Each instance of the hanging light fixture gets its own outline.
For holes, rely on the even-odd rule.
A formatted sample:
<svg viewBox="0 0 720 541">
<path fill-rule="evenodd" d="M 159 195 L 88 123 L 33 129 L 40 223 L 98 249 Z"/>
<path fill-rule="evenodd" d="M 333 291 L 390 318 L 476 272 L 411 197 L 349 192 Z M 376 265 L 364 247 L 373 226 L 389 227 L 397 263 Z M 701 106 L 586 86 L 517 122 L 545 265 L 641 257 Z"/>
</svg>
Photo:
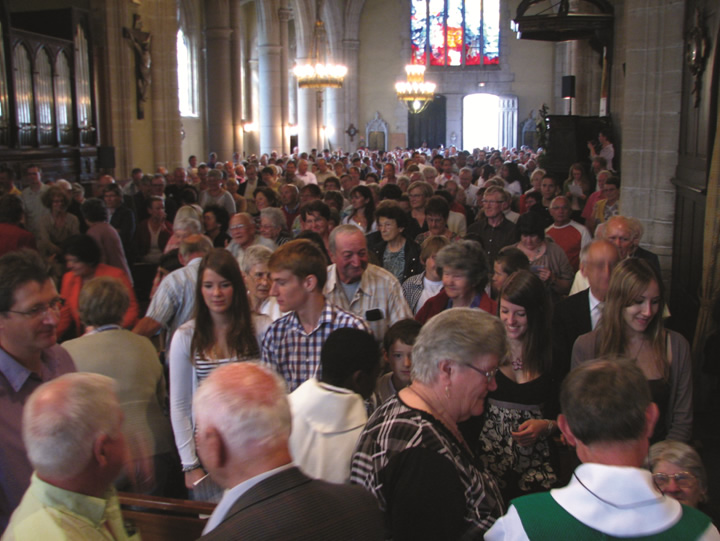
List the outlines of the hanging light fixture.
<svg viewBox="0 0 720 541">
<path fill-rule="evenodd" d="M 316 1 L 316 20 L 313 32 L 313 38 L 310 62 L 306 64 L 299 64 L 294 67 L 293 72 L 298 82 L 298 88 L 313 88 L 317 89 L 330 88 L 341 88 L 347 72 L 347 66 L 337 64 L 327 63 L 325 51 L 326 34 L 324 24 L 320 17 L 321 7 L 321 0 Z"/>
<path fill-rule="evenodd" d="M 418 114 L 425 110 L 431 101 L 433 101 L 436 84 L 431 82 L 425 82 L 424 79 L 425 66 L 414 64 L 406 65 L 405 69 L 407 76 L 407 82 L 396 82 L 396 92 L 398 97 L 405 105 L 411 114 Z"/>
</svg>

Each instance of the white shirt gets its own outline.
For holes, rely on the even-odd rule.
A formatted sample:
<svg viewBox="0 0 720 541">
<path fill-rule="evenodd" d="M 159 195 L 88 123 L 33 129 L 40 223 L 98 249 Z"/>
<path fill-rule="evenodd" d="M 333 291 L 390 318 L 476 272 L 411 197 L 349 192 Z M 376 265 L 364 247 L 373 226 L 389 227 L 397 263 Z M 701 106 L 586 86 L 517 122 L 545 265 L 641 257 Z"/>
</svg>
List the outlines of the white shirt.
<svg viewBox="0 0 720 541">
<path fill-rule="evenodd" d="M 595 330 L 602 314 L 602 309 L 604 305 L 604 302 L 600 301 L 593 295 L 591 290 L 588 291 L 589 298 L 590 314 L 591 316 L 592 330 Z"/>
<path fill-rule="evenodd" d="M 292 417 L 292 430 L 289 442 L 291 454 L 295 462 L 305 474 L 311 477 L 335 483 L 343 483 L 348 481 L 350 474 L 350 462 L 358 439 L 367 421 L 367 414 L 362 397 L 351 390 L 330 385 L 311 378 L 302 384 L 288 396 Z"/>
</svg>

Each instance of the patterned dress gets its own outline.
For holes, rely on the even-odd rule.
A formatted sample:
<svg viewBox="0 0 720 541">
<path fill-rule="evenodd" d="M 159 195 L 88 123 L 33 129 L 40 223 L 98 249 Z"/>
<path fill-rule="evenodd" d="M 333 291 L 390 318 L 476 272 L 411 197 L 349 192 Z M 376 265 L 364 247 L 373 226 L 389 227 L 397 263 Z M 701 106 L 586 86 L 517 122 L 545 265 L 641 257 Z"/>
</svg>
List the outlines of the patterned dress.
<svg viewBox="0 0 720 541">
<path fill-rule="evenodd" d="M 480 437 L 479 454 L 487 471 L 495 476 L 504 499 L 508 501 L 523 494 L 548 490 L 557 484 L 556 472 L 552 465 L 550 440 L 543 436 L 539 437 L 532 446 L 522 447 L 513 438 L 511 432 L 516 431 L 521 424 L 530 419 L 554 418 L 553 407 L 557 400 L 556 386 L 549 374 L 544 374 L 534 380 L 520 384 L 513 381 L 498 370 L 496 377 L 497 389 L 488 395 L 488 401 L 485 411 L 485 420 Z"/>
</svg>

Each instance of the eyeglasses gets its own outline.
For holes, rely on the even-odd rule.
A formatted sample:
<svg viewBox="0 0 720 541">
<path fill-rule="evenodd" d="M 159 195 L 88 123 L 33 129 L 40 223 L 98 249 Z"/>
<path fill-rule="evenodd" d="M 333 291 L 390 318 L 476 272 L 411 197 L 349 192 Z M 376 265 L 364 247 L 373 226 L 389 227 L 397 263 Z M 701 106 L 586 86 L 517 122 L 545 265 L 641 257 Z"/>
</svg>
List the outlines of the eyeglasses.
<svg viewBox="0 0 720 541">
<path fill-rule="evenodd" d="M 505 202 L 501 200 L 491 200 L 483 199 L 482 202 L 484 204 L 501 204 Z"/>
<path fill-rule="evenodd" d="M 663 473 L 654 473 L 653 478 L 656 484 L 661 490 L 665 488 L 669 485 L 671 479 L 673 479 L 678 487 L 685 489 L 692 488 L 697 481 L 696 477 L 690 472 L 680 472 L 674 475 Z"/>
<path fill-rule="evenodd" d="M 7 312 L 21 315 L 29 319 L 34 319 L 44 317 L 50 312 L 57 317 L 65 303 L 65 299 L 58 297 L 46 304 L 39 304 L 26 311 L 7 310 Z"/>
<path fill-rule="evenodd" d="M 489 371 L 484 371 L 477 368 L 471 364 L 467 364 L 463 365 L 469 368 L 486 377 L 489 381 L 495 378 L 495 376 L 498 370 L 498 367 L 495 368 Z"/>
<path fill-rule="evenodd" d="M 243 224 L 237 224 L 229 227 L 230 230 L 240 230 L 244 229 L 249 226 Z"/>
</svg>

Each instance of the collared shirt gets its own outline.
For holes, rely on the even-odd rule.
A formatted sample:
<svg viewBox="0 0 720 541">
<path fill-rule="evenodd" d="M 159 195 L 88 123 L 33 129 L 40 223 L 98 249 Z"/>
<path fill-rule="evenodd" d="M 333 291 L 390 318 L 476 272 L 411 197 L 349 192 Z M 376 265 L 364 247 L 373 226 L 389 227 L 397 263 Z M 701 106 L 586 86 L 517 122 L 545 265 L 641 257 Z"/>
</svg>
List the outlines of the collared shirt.
<svg viewBox="0 0 720 541">
<path fill-rule="evenodd" d="M 337 275 L 336 264 L 328 266 L 328 276 L 324 289 L 324 293 L 328 301 L 350 312 L 363 319 L 368 325 L 377 341 L 382 342 L 385 333 L 396 321 L 414 317 L 404 296 L 400 284 L 392 274 L 384 269 L 369 263 L 362 275 L 359 286 L 352 300 L 348 300 Z"/>
<path fill-rule="evenodd" d="M 367 325 L 356 316 L 331 304 L 327 299 L 316 326 L 310 333 L 306 332 L 296 312 L 292 312 L 274 322 L 266 332 L 262 345 L 262 362 L 270 366 L 286 380 L 289 392 L 293 391 L 309 378 L 321 376 L 320 356 L 322 347 L 332 331 L 347 327 L 368 331 Z"/>
<path fill-rule="evenodd" d="M 225 517 L 237 500 L 250 489 L 262 481 L 278 473 L 294 467 L 294 464 L 291 462 L 277 468 L 267 471 L 249 479 L 225 491 L 220 501 L 208 520 L 202 533 L 204 535 L 210 532 L 222 523 Z"/>
<path fill-rule="evenodd" d="M 32 471 L 21 436 L 21 423 L 24 404 L 35 389 L 45 382 L 52 380 L 63 374 L 76 371 L 75 366 L 69 354 L 57 344 L 42 352 L 42 371 L 39 375 L 19 363 L 1 347 L 0 350 L 0 431 L 0 504 L 0 532 L 4 529 L 12 512 L 17 506 L 29 485 Z"/>
<path fill-rule="evenodd" d="M 616 538 L 648 536 L 667 530 L 682 517 L 682 506 L 674 499 L 662 495 L 655 486 L 649 471 L 636 468 L 587 463 L 579 466 L 567 487 L 551 490 L 551 497 L 574 518 L 589 527 Z M 516 508 L 511 506 L 507 514 L 498 520 L 484 538 L 490 541 L 519 541 L 528 539 Z M 717 529 L 711 524 L 700 539 L 720 539 Z M 639 502 L 648 504 L 633 506 Z"/>
<path fill-rule="evenodd" d="M 171 344 L 172 336 L 179 326 L 192 318 L 195 301 L 195 291 L 199 266 L 202 258 L 198 257 L 191 261 L 185 266 L 170 273 L 160 284 L 148 308 L 146 316 L 163 325 L 167 330 L 166 344 Z"/>
<path fill-rule="evenodd" d="M 245 253 L 245 249 L 243 249 L 241 245 L 237 243 L 233 240 L 228 244 L 226 248 L 237 260 L 242 269 Z M 250 246 L 261 245 L 266 247 L 273 251 L 278 247 L 273 241 L 257 234 Z"/>
<path fill-rule="evenodd" d="M 591 319 L 592 330 L 595 330 L 602 314 L 602 310 L 604 306 L 604 302 L 597 299 L 592 293 L 591 289 L 589 289 L 588 292 L 590 313 Z"/>
<path fill-rule="evenodd" d="M 471 225 L 468 229 L 466 238 L 473 240 L 479 240 L 488 258 L 488 264 L 492 265 L 499 252 L 503 247 L 511 245 L 519 241 L 520 237 L 516 225 L 507 219 L 503 215 L 503 219 L 499 225 L 495 227 L 489 224 L 485 217 Z"/>
<path fill-rule="evenodd" d="M 30 487 L 15 512 L 2 541 L 64 540 L 73 541 L 127 541 L 140 540 L 139 534 L 129 535 L 124 526 L 116 491 L 112 487 L 100 498 L 69 491 L 44 482 L 33 473 Z"/>
<path fill-rule="evenodd" d="M 42 197 L 44 193 L 50 186 L 42 184 L 39 190 L 35 191 L 28 187 L 21 191 L 21 198 L 24 206 L 26 225 L 27 229 L 37 236 L 39 233 L 39 221 L 41 216 L 50 212 L 42 202 Z"/>
</svg>

